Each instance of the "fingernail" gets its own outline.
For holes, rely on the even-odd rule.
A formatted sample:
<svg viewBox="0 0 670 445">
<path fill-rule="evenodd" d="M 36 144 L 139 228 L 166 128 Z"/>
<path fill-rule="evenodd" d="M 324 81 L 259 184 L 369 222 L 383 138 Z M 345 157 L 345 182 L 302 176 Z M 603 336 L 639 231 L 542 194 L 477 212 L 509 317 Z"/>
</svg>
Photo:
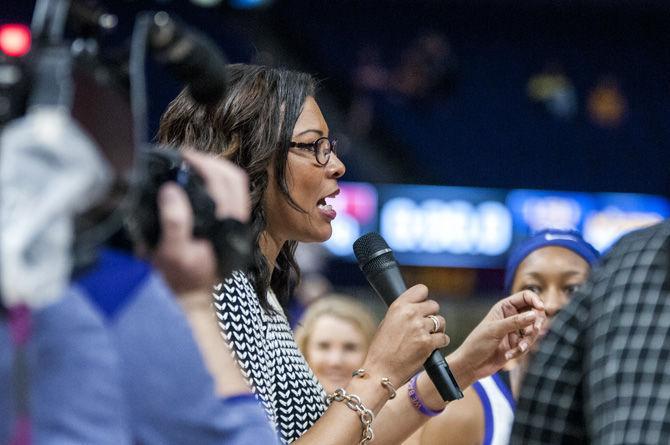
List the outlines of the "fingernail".
<svg viewBox="0 0 670 445">
<path fill-rule="evenodd" d="M 523 341 L 519 343 L 519 349 L 523 352 L 525 352 L 528 348 L 528 343 L 524 341 Z"/>
<path fill-rule="evenodd" d="M 528 321 L 529 321 L 535 318 L 535 313 L 531 311 L 527 312 L 523 315 L 523 320 Z"/>
<path fill-rule="evenodd" d="M 506 360 L 510 360 L 513 356 L 513 352 L 511 351 L 509 351 L 505 353 L 505 358 Z"/>
<path fill-rule="evenodd" d="M 540 319 L 538 319 L 535 324 L 535 329 L 539 331 L 542 327 L 542 320 Z"/>
</svg>

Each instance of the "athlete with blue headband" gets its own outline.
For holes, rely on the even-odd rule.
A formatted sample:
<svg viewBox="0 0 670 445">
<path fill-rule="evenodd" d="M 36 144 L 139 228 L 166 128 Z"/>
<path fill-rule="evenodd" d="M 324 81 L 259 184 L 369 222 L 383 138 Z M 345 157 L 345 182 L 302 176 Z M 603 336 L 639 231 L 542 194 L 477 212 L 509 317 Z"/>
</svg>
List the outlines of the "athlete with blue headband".
<svg viewBox="0 0 670 445">
<path fill-rule="evenodd" d="M 543 300 L 548 318 L 541 335 L 545 334 L 553 317 L 570 299 L 574 293 L 586 280 L 594 264 L 598 261 L 599 253 L 575 231 L 548 229 L 537 233 L 521 242 L 510 254 L 506 268 L 504 286 L 506 295 L 526 290 L 534 292 Z M 464 392 L 465 397 L 449 406 L 442 414 L 429 421 L 424 427 L 418 442 L 422 445 L 472 445 L 476 444 L 491 445 L 502 445 L 508 443 L 513 421 L 515 402 L 528 362 L 528 355 L 505 370 L 476 382 Z"/>
</svg>

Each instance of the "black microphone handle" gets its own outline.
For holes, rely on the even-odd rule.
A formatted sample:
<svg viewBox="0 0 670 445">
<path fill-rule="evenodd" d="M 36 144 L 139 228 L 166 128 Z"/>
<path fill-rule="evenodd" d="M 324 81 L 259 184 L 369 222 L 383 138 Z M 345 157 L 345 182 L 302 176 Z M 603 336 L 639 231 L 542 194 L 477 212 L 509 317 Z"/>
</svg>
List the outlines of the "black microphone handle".
<svg viewBox="0 0 670 445">
<path fill-rule="evenodd" d="M 366 275 L 366 277 L 372 287 L 387 306 L 390 306 L 401 294 L 407 290 L 406 284 L 398 266 L 397 263 L 394 262 L 377 273 Z"/>
<path fill-rule="evenodd" d="M 462 398 L 463 394 L 454 378 L 442 353 L 439 349 L 435 349 L 424 363 L 424 369 L 444 401 L 450 401 Z M 397 263 L 393 262 L 390 266 L 371 276 L 366 275 L 371 286 L 384 302 L 389 306 L 404 292 L 407 288 Z"/>
</svg>

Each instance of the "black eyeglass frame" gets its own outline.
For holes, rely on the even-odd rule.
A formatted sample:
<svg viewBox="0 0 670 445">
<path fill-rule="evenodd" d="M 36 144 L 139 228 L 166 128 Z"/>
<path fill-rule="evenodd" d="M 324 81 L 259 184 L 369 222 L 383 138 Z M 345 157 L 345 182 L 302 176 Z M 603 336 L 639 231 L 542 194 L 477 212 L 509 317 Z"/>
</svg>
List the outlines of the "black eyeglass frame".
<svg viewBox="0 0 670 445">
<path fill-rule="evenodd" d="M 291 141 L 290 146 L 288 147 L 293 147 L 303 149 L 307 149 L 313 152 L 317 163 L 322 166 L 326 166 L 329 162 L 331 153 L 335 153 L 337 155 L 336 147 L 337 145 L 337 140 L 328 138 L 324 136 L 317 139 L 313 142 L 309 143 L 303 143 Z M 325 158 L 325 162 L 321 162 L 319 159 L 319 145 L 321 140 L 328 140 L 330 148 L 328 152 L 322 154 Z"/>
</svg>

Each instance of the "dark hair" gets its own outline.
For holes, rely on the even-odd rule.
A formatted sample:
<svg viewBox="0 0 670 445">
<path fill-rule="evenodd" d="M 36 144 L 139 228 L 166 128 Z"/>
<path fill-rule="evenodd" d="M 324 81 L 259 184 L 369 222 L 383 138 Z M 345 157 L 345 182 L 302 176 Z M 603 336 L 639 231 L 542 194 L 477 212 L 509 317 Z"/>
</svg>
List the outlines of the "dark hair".
<svg viewBox="0 0 670 445">
<path fill-rule="evenodd" d="M 177 147 L 188 147 L 216 155 L 222 155 L 245 170 L 249 178 L 251 195 L 251 228 L 253 236 L 253 260 L 251 268 L 248 272 L 263 308 L 272 311 L 267 299 L 268 288 L 272 288 L 282 305 L 286 305 L 293 284 L 299 280 L 300 272 L 294 257 L 297 241 L 287 241 L 281 248 L 271 275 L 268 264 L 261 251 L 259 243 L 261 235 L 266 227 L 266 217 L 263 207 L 263 197 L 268 185 L 268 168 L 272 162 L 277 184 L 291 206 L 303 212 L 289 194 L 286 178 L 286 167 L 288 151 L 294 127 L 307 97 L 315 95 L 316 83 L 309 74 L 261 66 L 235 64 L 228 66 L 228 93 L 219 103 L 209 106 L 196 103 L 185 88 L 171 103 L 161 118 L 158 135 L 159 142 Z"/>
</svg>

